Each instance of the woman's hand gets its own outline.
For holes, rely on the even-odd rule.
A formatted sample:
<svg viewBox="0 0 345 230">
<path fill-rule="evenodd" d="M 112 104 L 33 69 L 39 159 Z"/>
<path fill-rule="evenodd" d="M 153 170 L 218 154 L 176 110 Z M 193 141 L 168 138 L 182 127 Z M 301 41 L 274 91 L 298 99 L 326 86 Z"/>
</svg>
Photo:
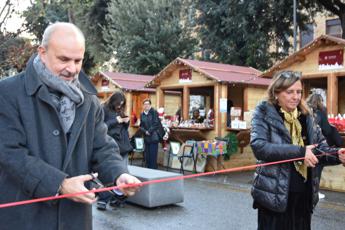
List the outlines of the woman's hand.
<svg viewBox="0 0 345 230">
<path fill-rule="evenodd" d="M 316 167 L 314 166 L 318 163 L 318 159 L 317 158 L 312 151 L 312 149 L 316 147 L 316 145 L 308 145 L 307 147 L 306 145 L 306 150 L 304 164 L 308 167 Z"/>
</svg>

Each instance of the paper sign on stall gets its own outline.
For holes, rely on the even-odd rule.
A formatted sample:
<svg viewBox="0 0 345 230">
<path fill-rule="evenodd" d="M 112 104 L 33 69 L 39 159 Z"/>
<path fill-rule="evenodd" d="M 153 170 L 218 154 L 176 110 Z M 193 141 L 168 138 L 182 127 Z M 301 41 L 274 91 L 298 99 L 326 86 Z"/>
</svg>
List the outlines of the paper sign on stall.
<svg viewBox="0 0 345 230">
<path fill-rule="evenodd" d="M 227 98 L 220 98 L 220 112 L 222 113 L 226 113 L 227 111 Z"/>
</svg>

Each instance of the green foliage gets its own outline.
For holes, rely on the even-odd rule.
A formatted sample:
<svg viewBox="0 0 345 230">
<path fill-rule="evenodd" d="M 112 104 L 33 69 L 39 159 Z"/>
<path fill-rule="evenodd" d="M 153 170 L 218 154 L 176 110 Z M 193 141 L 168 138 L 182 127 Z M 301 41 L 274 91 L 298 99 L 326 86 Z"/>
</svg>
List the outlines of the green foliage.
<svg viewBox="0 0 345 230">
<path fill-rule="evenodd" d="M 162 70 L 167 64 L 177 57 L 181 57 L 185 58 L 191 56 L 194 51 L 196 41 L 191 35 L 190 22 L 188 17 L 190 12 L 189 1 L 177 0 L 128 0 L 126 1 L 112 1 L 108 9 L 109 13 L 106 18 L 107 22 L 107 26 L 104 30 L 104 37 L 107 43 L 106 45 L 110 53 L 114 54 L 117 61 L 116 67 L 120 70 L 126 72 L 146 74 L 155 74 Z"/>
<path fill-rule="evenodd" d="M 29 40 L 21 38 L 16 36 L 12 36 L 12 34 L 8 34 L 6 35 L 0 35 L 0 78 L 1 78 L 16 74 L 24 69 L 29 58 L 35 51 L 36 47 L 32 46 Z"/>
<path fill-rule="evenodd" d="M 26 10 L 24 11 L 22 16 L 24 17 L 26 22 L 24 25 L 26 27 L 27 31 L 33 34 L 39 43 L 42 39 L 43 33 L 46 27 L 50 24 L 58 21 L 63 22 L 68 22 L 68 15 L 67 10 L 64 6 L 64 4 L 61 4 L 60 1 L 53 1 L 49 4 L 42 1 L 36 1 L 36 3 L 32 5 Z"/>
<path fill-rule="evenodd" d="M 238 151 L 238 141 L 236 136 L 237 135 L 231 132 L 225 136 L 224 139 L 227 140 L 227 152 L 228 153 L 224 154 L 224 160 L 229 160 L 231 156 L 232 155 Z"/>
<path fill-rule="evenodd" d="M 101 25 L 104 25 L 105 21 L 105 16 L 108 0 L 72 0 L 67 2 L 62 0 L 48 2 L 36 0 L 37 1 L 22 14 L 26 21 L 25 26 L 28 32 L 32 33 L 36 37 L 37 43 L 41 41 L 44 30 L 50 24 L 58 21 L 63 22 L 67 22 L 69 21 L 75 23 L 84 33 L 86 40 L 86 50 L 83 63 L 83 69 L 90 74 L 94 67 L 107 60 L 107 58 L 101 55 L 106 53 L 103 46 L 104 42 L 102 38 L 102 30 Z"/>
<path fill-rule="evenodd" d="M 90 63 L 98 64 L 98 65 L 103 63 L 111 58 L 110 53 L 106 51 L 106 47 L 105 46 L 106 42 L 103 38 L 103 29 L 106 25 L 106 21 L 105 17 L 108 11 L 108 5 L 112 0 L 84 0 L 81 8 L 81 2 L 76 0 L 76 4 L 73 8 L 75 13 L 75 17 L 76 23 L 86 36 L 86 47 L 88 56 L 87 57 Z M 84 61 L 84 65 L 89 63 L 85 62 Z"/>
<path fill-rule="evenodd" d="M 272 58 L 279 59 L 287 55 L 287 51 L 290 45 L 288 38 L 293 34 L 292 27 L 292 1 L 278 0 L 259 0 L 255 1 L 249 0 L 199 0 L 197 5 L 200 12 L 198 19 L 199 29 L 199 35 L 203 49 L 212 51 L 213 56 L 213 60 L 224 63 L 251 66 L 263 70 L 271 66 L 272 62 Z M 301 25 L 308 20 L 304 13 L 299 13 L 299 21 Z M 270 46 L 276 44 L 283 49 L 272 50 Z"/>
</svg>

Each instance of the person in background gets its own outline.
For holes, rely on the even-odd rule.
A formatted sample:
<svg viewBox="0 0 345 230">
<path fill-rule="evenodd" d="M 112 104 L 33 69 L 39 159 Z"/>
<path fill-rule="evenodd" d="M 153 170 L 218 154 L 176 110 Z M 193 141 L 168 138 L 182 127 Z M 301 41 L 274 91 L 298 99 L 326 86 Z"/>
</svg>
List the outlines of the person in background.
<svg viewBox="0 0 345 230">
<path fill-rule="evenodd" d="M 120 91 L 115 91 L 110 97 L 103 105 L 104 115 L 104 121 L 108 128 L 108 135 L 112 137 L 116 142 L 118 144 L 123 161 L 126 166 L 128 165 L 128 155 L 132 152 L 133 148 L 130 142 L 128 130 L 129 126 L 129 117 L 125 113 L 126 103 L 126 99 L 124 94 Z M 97 203 L 97 208 L 100 210 L 106 210 L 107 203 L 109 202 L 111 207 L 123 206 L 125 197 L 117 192 L 118 196 L 113 196 L 108 192 L 99 193 L 99 197 Z"/>
<path fill-rule="evenodd" d="M 48 26 L 45 30 L 37 54 L 33 55 L 28 62 L 24 72 L 0 81 L 0 200 L 1 204 L 32 199 L 91 191 L 90 184 L 98 178 L 105 185 L 123 185 L 140 183 L 138 179 L 128 174 L 128 170 L 120 155 L 118 146 L 114 140 L 107 135 L 107 127 L 103 120 L 104 114 L 98 99 L 96 90 L 86 74 L 81 71 L 85 49 L 85 37 L 78 27 L 70 23 L 57 22 Z M 95 193 L 91 192 L 53 201 L 41 202 L 0 209 L 1 229 L 39 229 L 69 229 L 92 229 L 92 203 L 96 202 Z M 120 189 L 126 195 L 133 195 L 138 188 L 134 186 Z"/>
<path fill-rule="evenodd" d="M 175 114 L 176 119 L 178 123 L 180 123 L 182 119 L 182 113 L 181 106 L 179 106 L 178 109 Z"/>
<path fill-rule="evenodd" d="M 131 114 L 131 123 L 132 125 L 136 125 L 138 120 L 137 116 L 134 110 L 133 110 Z"/>
<path fill-rule="evenodd" d="M 231 128 L 231 109 L 233 106 L 233 101 L 229 99 L 227 101 L 227 127 L 230 128 Z"/>
<path fill-rule="evenodd" d="M 315 122 L 318 124 L 321 129 L 323 135 L 326 139 L 327 142 L 329 146 L 340 147 L 344 145 L 343 140 L 335 127 L 330 125 L 328 121 L 326 108 L 325 108 L 323 99 L 321 95 L 316 93 L 312 93 L 307 99 L 307 103 L 309 107 L 312 111 L 315 118 Z M 319 179 L 320 181 L 322 172 L 324 166 L 321 164 L 319 164 L 316 171 Z M 325 195 L 319 192 L 319 196 L 321 199 L 325 197 Z"/>
<path fill-rule="evenodd" d="M 157 169 L 158 168 L 157 164 L 158 144 L 160 141 L 158 130 L 160 126 L 160 122 L 159 118 L 158 113 L 151 105 L 151 100 L 146 98 L 143 102 L 143 106 L 144 110 L 141 114 L 140 121 L 140 129 L 144 136 L 145 150 L 145 154 L 144 152 L 146 165 L 149 168 L 153 169 Z"/>
<path fill-rule="evenodd" d="M 251 193 L 254 200 L 253 207 L 258 210 L 258 229 L 272 230 L 276 229 L 297 230 L 306 230 L 311 229 L 311 214 L 318 201 L 318 195 L 319 181 L 316 175 L 315 168 L 318 164 L 340 164 L 339 157 L 345 154 L 345 149 L 332 148 L 328 146 L 320 130 L 302 99 L 302 83 L 300 79 L 300 72 L 284 71 L 275 74 L 267 92 L 268 99 L 258 104 L 253 115 L 250 144 L 258 163 L 265 163 L 300 158 L 304 158 L 304 160 L 257 167 Z M 330 153 L 325 155 L 315 156 L 323 152 Z"/>
<path fill-rule="evenodd" d="M 194 109 L 192 115 L 192 121 L 195 123 L 203 123 L 204 119 L 204 117 L 200 116 L 200 112 L 199 109 Z"/>
<path fill-rule="evenodd" d="M 209 109 L 209 110 L 206 117 L 209 125 L 214 126 L 215 115 L 213 109 Z"/>
</svg>

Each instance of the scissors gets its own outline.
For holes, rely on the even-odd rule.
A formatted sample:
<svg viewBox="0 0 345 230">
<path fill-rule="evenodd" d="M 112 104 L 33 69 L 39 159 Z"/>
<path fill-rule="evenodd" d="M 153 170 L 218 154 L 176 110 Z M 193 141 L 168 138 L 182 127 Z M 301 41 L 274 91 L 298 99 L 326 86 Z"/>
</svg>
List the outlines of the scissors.
<svg viewBox="0 0 345 230">
<path fill-rule="evenodd" d="M 91 177 L 92 175 L 92 180 L 90 180 L 91 184 L 91 188 L 99 189 L 100 188 L 105 188 L 105 187 L 101 181 L 96 177 L 95 177 L 93 173 L 90 173 Z M 108 192 L 113 195 L 118 195 L 113 191 L 115 190 L 108 190 L 103 192 Z"/>
</svg>

